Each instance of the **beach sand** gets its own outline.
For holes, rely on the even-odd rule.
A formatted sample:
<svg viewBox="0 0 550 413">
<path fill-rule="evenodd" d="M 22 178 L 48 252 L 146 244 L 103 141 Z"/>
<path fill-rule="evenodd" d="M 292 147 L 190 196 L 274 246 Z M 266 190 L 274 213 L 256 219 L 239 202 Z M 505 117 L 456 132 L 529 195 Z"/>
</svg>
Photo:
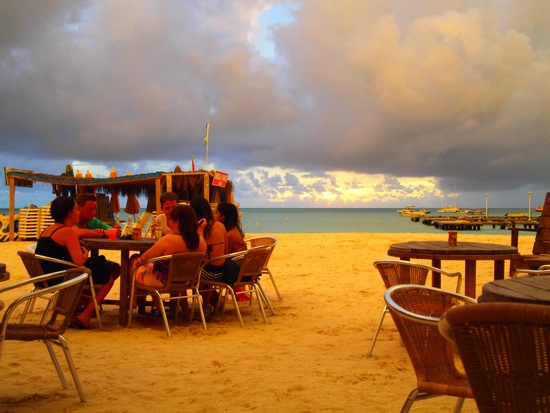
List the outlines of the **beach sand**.
<svg viewBox="0 0 550 413">
<path fill-rule="evenodd" d="M 391 243 L 410 240 L 447 240 L 447 232 L 433 234 L 354 233 L 350 234 L 275 234 L 279 241 L 269 264 L 283 297 L 281 301 L 277 299 L 267 277 L 261 280 L 278 314 L 268 316 L 268 324 L 264 324 L 256 306 L 242 308 L 245 328 L 241 328 L 233 311 L 227 311 L 223 319 L 210 321 L 206 332 L 199 322 L 180 321 L 172 330 L 172 338 L 168 339 L 162 326 L 147 326 L 135 321 L 131 328 L 121 328 L 117 322 L 117 307 L 107 305 L 102 316 L 104 331 L 67 331 L 64 337 L 68 340 L 87 398 L 87 403 L 81 404 L 60 349 L 58 354 L 70 384 L 68 389 L 62 388 L 44 345 L 37 342 L 5 342 L 1 360 L 0 412 L 60 411 L 65 412 L 147 412 L 155 411 L 220 412 L 258 411 L 263 412 L 395 412 L 400 410 L 405 399 L 416 383 L 415 374 L 390 316 L 386 318 L 372 357 L 365 355 L 382 309 L 384 287 L 379 274 L 371 264 L 374 260 L 387 258 L 387 249 Z M 17 254 L 32 242 L 0 242 L 0 262 L 6 263 L 11 276 L 10 282 L 26 279 L 27 274 Z M 412 412 L 451 411 L 456 401 L 453 397 L 440 397 L 414 403 Z M 458 241 L 488 242 L 509 245 L 511 237 L 503 230 L 502 235 L 460 234 Z M 479 261 L 478 266 L 477 293 L 492 278 L 493 261 Z M 530 253 L 535 237 L 520 236 L 520 253 Z M 443 261 L 443 269 L 464 272 L 463 261 Z M 477 412 L 474 400 L 466 400 L 463 412 Z M 0 297 L 7 305 L 14 299 L 14 294 L 6 293 Z M 108 259 L 118 260 L 119 252 L 103 251 Z M 118 298 L 118 282 L 108 297 Z"/>
</svg>

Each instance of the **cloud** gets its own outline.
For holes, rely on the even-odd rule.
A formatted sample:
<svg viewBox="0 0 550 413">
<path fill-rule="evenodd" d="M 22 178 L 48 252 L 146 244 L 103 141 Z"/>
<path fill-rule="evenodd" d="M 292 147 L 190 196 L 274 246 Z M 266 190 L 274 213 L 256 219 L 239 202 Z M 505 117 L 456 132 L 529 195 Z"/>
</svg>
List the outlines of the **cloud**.
<svg viewBox="0 0 550 413">
<path fill-rule="evenodd" d="M 203 165 L 205 122 L 210 119 L 209 164 L 238 176 L 239 185 L 251 203 L 265 201 L 279 205 L 351 205 L 395 202 L 412 197 L 444 198 L 454 184 L 477 197 L 489 191 L 525 191 L 525 187 L 544 190 L 547 180 L 547 154 L 550 149 L 550 119 L 545 112 L 550 104 L 550 3 L 535 1 L 424 1 L 420 3 L 373 1 L 320 2 L 311 0 L 296 2 L 264 0 L 160 3 L 148 0 L 107 2 L 63 1 L 47 4 L 24 0 L 0 3 L 0 158 L 7 167 L 22 167 L 28 158 L 38 172 L 52 172 L 75 160 L 121 169 L 140 168 L 142 172 L 189 164 L 192 154 Z M 284 11 L 284 20 L 261 18 L 277 7 Z M 273 49 L 262 54 L 260 41 L 267 32 Z M 377 195 L 365 195 L 362 180 L 378 180 L 370 187 Z"/>
</svg>

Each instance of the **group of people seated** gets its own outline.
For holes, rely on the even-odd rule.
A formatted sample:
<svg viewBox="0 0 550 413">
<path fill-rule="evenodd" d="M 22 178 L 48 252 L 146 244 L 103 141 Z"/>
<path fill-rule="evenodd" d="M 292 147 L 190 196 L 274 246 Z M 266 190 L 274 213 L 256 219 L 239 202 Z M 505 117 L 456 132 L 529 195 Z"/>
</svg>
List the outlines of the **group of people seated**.
<svg viewBox="0 0 550 413">
<path fill-rule="evenodd" d="M 209 263 L 204 267 L 202 278 L 233 283 L 238 276 L 239 266 L 235 261 L 218 257 L 231 253 L 246 250 L 246 246 L 237 208 L 233 203 L 220 202 L 214 214 L 208 201 L 202 196 L 194 198 L 189 205 L 179 204 L 176 193 L 166 192 L 160 197 L 162 213 L 161 221 L 163 237 L 157 240 L 151 248 L 141 254 L 133 255 L 130 260 L 130 275 L 138 263 L 162 256 L 185 252 L 204 252 Z M 79 242 L 79 238 L 104 237 L 110 226 L 96 218 L 97 202 L 95 195 L 88 193 L 82 193 L 75 198 L 63 196 L 58 197 L 52 201 L 50 209 L 54 223 L 46 228 L 40 236 L 35 250 L 36 254 L 71 262 L 85 267 L 89 259 L 88 252 Z M 158 287 L 165 285 L 168 274 L 168 261 L 159 261 L 139 267 L 136 273 L 136 287 L 143 285 Z M 120 275 L 120 265 L 108 260 L 105 268 L 92 267 L 92 277 L 94 284 L 103 285 L 96 294 L 98 305 L 104 300 L 116 280 Z M 94 309 L 94 303 L 90 300 L 77 311 L 71 324 L 71 328 L 88 329 Z M 66 265 L 42 260 L 42 266 L 46 273 L 64 270 Z M 120 228 L 117 228 L 117 238 L 121 235 Z M 154 303 L 157 308 L 162 303 Z"/>
</svg>

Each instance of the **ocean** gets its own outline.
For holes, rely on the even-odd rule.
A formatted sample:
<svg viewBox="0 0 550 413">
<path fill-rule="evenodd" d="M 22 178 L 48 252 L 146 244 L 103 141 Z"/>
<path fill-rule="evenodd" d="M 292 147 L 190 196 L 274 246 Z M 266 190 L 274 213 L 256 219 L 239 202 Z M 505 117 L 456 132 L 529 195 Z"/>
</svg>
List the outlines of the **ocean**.
<svg viewBox="0 0 550 413">
<path fill-rule="evenodd" d="M 241 208 L 243 229 L 246 234 L 293 233 L 353 233 L 362 232 L 399 233 L 436 233 L 442 231 L 431 226 L 424 225 L 420 222 L 414 222 L 408 217 L 401 217 L 395 208 Z M 507 208 L 494 208 L 489 210 L 489 216 L 502 216 L 508 213 L 527 213 L 527 209 Z M 479 231 L 468 231 L 466 232 L 500 235 L 507 235 L 509 231 L 485 226 Z M 5 208 L 0 208 L 0 214 L 8 214 L 9 210 Z M 126 220 L 127 214 L 121 211 L 120 216 L 121 220 Z M 435 207 L 430 215 L 438 216 L 443 214 L 437 213 Z M 532 210 L 532 216 L 538 216 L 541 214 Z M 450 216 L 454 214 L 444 214 Z"/>
</svg>

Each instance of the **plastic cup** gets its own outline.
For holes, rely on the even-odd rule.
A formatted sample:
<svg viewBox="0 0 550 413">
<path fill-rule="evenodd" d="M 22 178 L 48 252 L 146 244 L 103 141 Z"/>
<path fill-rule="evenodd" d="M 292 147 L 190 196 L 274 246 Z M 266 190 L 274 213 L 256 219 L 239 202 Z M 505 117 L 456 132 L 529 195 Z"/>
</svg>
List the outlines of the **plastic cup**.
<svg viewBox="0 0 550 413">
<path fill-rule="evenodd" d="M 113 240 L 116 239 L 116 235 L 117 231 L 115 228 L 111 228 L 106 230 L 106 233 L 109 240 Z"/>
</svg>

